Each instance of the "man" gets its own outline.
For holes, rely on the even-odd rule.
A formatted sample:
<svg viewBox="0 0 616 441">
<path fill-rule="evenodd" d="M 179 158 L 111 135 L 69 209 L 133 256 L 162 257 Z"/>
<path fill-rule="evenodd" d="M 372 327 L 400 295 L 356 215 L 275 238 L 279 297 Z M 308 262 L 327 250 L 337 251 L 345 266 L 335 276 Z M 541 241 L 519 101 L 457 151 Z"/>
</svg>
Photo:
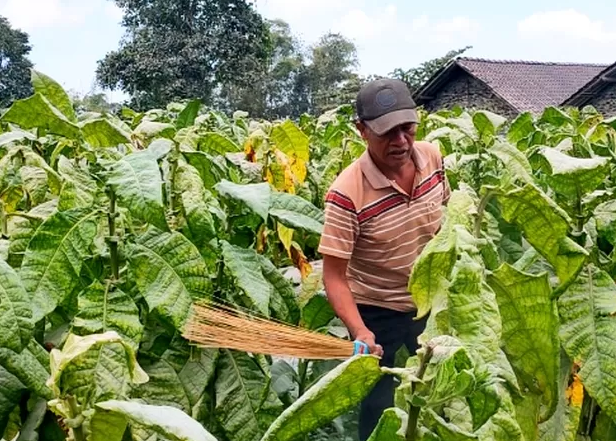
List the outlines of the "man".
<svg viewBox="0 0 616 441">
<path fill-rule="evenodd" d="M 323 266 L 324 285 L 329 301 L 353 338 L 367 343 L 371 353 L 381 356 L 381 365 L 393 367 L 396 351 L 405 345 L 412 354 L 418 349 L 417 337 L 423 332 L 426 319 L 414 320 L 416 309 L 407 288 L 412 265 L 425 246 L 437 233 L 441 224 L 441 205 L 447 202 L 450 192 L 444 172 L 443 160 L 438 148 L 428 142 L 414 142 L 419 119 L 410 93 L 404 82 L 382 78 L 364 85 L 358 95 L 356 105 L 358 130 L 367 144 L 366 152 L 343 171 L 329 189 L 325 202 L 325 222 L 319 250 L 324 257 Z M 385 376 L 360 406 L 359 441 L 365 441 L 374 429 L 383 411 L 393 406 L 394 382 L 392 376 Z"/>
</svg>

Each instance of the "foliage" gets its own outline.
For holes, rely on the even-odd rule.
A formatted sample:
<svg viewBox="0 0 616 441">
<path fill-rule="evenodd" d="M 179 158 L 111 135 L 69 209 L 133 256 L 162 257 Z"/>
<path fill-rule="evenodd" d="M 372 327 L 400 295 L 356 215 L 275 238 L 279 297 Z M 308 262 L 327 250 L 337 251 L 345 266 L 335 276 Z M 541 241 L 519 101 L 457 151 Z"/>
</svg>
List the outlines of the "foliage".
<svg viewBox="0 0 616 441">
<path fill-rule="evenodd" d="M 163 105 L 172 100 L 198 98 L 207 102 L 217 84 L 226 83 L 244 85 L 252 80 L 252 74 L 267 56 L 270 46 L 266 27 L 261 17 L 248 1 L 204 0 L 186 0 L 171 2 L 159 0 L 140 1 L 134 0 L 116 0 L 116 4 L 124 10 L 123 24 L 127 32 L 119 50 L 109 54 L 98 63 L 97 78 L 101 86 L 114 90 L 119 89 L 132 96 L 132 107 L 141 110 Z"/>
<path fill-rule="evenodd" d="M 6 108 L 16 99 L 23 98 L 31 94 L 32 90 L 28 74 L 32 64 L 27 57 L 31 49 L 29 43 L 29 39 L 27 34 L 17 29 L 13 29 L 7 19 L 0 15 L 0 109 Z"/>
<path fill-rule="evenodd" d="M 231 112 L 236 109 L 241 109 L 249 113 L 250 117 L 272 119 L 284 117 L 298 118 L 303 114 L 320 114 L 344 104 L 351 104 L 354 100 L 362 81 L 353 71 L 357 64 L 356 46 L 341 34 L 326 33 L 312 46 L 304 48 L 292 34 L 287 23 L 281 20 L 269 21 L 272 50 L 269 58 L 259 72 L 255 72 L 251 83 L 241 86 L 230 84 L 223 84 L 214 102 L 215 108 Z"/>
<path fill-rule="evenodd" d="M 413 94 L 430 79 L 435 74 L 444 67 L 452 60 L 472 48 L 470 45 L 463 48 L 449 51 L 444 56 L 423 62 L 419 66 L 405 70 L 402 68 L 395 69 L 390 75 L 394 78 L 404 81 L 412 92 Z"/>
<path fill-rule="evenodd" d="M 68 95 L 52 79 L 33 71 L 33 96 L 16 102 L 0 119 L 0 323 L 4 332 L 0 338 L 0 427 L 5 439 L 98 440 L 354 440 L 351 424 L 358 404 L 380 377 L 393 374 L 399 379 L 394 406 L 383 415 L 370 440 L 545 440 L 604 439 L 616 430 L 613 335 L 616 331 L 616 277 L 613 191 L 616 124 L 590 109 L 568 110 L 549 108 L 537 118 L 524 113 L 512 122 L 490 112 L 457 109 L 422 115 L 419 137 L 438 144 L 445 157 L 446 171 L 454 191 L 439 235 L 424 248 L 410 275 L 409 286 L 422 316 L 430 314 L 418 351 L 392 369 L 381 368 L 375 356 L 356 356 L 340 362 L 277 359 L 222 349 L 206 350 L 193 347 L 181 335 L 192 302 L 207 299 L 228 303 L 257 315 L 346 337 L 324 295 L 320 274 L 313 266 L 323 221 L 323 196 L 333 179 L 366 149 L 352 122 L 352 108 L 345 105 L 314 118 L 303 114 L 298 120 L 252 120 L 240 111 L 229 117 L 206 108 L 197 100 L 139 112 L 124 107 L 119 114 L 76 113 Z"/>
</svg>

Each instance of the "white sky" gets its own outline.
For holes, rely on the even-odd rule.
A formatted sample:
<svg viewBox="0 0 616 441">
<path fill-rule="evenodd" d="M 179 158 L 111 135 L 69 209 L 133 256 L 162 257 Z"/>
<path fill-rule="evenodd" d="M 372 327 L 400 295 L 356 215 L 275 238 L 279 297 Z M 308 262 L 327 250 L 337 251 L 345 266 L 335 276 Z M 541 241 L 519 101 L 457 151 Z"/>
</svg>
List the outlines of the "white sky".
<svg viewBox="0 0 616 441">
<path fill-rule="evenodd" d="M 397 67 L 410 68 L 426 60 L 443 55 L 449 50 L 469 45 L 474 47 L 465 55 L 485 58 L 604 63 L 616 62 L 616 1 L 598 0 L 577 1 L 569 0 L 518 0 L 496 7 L 497 2 L 487 0 L 415 2 L 408 0 L 256 0 L 257 8 L 265 17 L 285 19 L 293 30 L 308 45 L 328 31 L 341 32 L 357 44 L 360 63 L 359 72 L 365 74 L 387 74 Z M 30 57 L 36 68 L 52 76 L 68 89 L 85 92 L 93 87 L 96 62 L 108 52 L 117 48 L 124 31 L 119 25 L 121 13 L 111 0 L 0 0 L 0 14 L 8 18 L 12 25 L 28 32 L 33 49 Z M 118 99 L 121 94 L 113 93 L 109 98 Z"/>
</svg>

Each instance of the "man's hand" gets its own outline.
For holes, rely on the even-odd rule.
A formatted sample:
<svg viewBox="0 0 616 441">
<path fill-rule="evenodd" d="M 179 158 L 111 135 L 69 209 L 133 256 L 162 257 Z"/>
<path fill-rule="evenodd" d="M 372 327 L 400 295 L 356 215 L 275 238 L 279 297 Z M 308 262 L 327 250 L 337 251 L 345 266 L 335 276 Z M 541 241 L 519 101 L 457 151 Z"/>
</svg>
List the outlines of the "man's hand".
<svg viewBox="0 0 616 441">
<path fill-rule="evenodd" d="M 375 336 L 369 329 L 365 328 L 355 333 L 355 339 L 363 342 L 367 344 L 370 350 L 370 354 L 382 357 L 384 352 L 381 345 L 376 344 Z"/>
</svg>

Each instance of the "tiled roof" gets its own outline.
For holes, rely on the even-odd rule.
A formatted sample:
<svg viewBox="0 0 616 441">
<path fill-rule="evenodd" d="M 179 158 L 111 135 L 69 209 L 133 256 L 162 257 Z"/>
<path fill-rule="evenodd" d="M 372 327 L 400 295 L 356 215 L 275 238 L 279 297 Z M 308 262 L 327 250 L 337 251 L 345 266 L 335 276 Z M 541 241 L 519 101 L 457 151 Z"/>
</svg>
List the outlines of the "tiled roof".
<svg viewBox="0 0 616 441">
<path fill-rule="evenodd" d="M 461 57 L 440 72 L 437 76 L 447 76 L 456 65 L 465 70 L 486 84 L 498 95 L 519 111 L 541 112 L 546 106 L 558 106 L 607 67 L 609 65 L 595 64 L 495 60 Z M 432 94 L 431 88 L 442 82 L 435 78 L 426 84 L 420 93 L 423 95 Z"/>
<path fill-rule="evenodd" d="M 603 70 L 582 87 L 564 101 L 563 105 L 568 105 L 580 107 L 585 105 L 595 96 L 600 93 L 602 89 L 615 82 L 616 82 L 616 62 Z"/>
</svg>

